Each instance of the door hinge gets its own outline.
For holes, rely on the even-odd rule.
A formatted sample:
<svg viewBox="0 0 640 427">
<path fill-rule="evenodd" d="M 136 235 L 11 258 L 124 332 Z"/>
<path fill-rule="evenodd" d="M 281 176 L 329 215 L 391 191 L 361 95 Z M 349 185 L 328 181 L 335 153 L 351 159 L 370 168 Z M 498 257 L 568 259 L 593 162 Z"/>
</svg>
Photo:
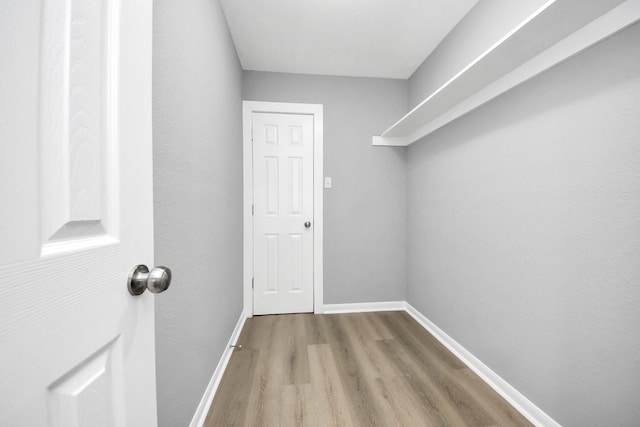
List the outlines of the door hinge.
<svg viewBox="0 0 640 427">
<path fill-rule="evenodd" d="M 254 289 L 254 278 L 252 278 L 252 289 Z"/>
<path fill-rule="evenodd" d="M 254 205 L 252 205 L 252 215 L 254 215 Z"/>
</svg>

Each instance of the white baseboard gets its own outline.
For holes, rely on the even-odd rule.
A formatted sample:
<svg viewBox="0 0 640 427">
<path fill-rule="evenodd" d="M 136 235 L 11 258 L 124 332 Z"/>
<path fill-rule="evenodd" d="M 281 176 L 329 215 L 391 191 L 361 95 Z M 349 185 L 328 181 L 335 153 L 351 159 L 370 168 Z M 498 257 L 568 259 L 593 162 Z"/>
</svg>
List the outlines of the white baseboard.
<svg viewBox="0 0 640 427">
<path fill-rule="evenodd" d="M 560 425 L 544 412 L 524 396 L 455 340 L 448 335 L 410 304 L 405 302 L 405 310 L 409 314 L 423 327 L 437 339 L 510 404 L 533 424 L 542 427 L 560 427 Z"/>
<path fill-rule="evenodd" d="M 406 305 L 406 301 L 387 301 L 385 302 L 355 303 L 337 304 L 324 304 L 323 309 L 323 314 L 353 313 L 362 312 L 387 311 L 400 311 L 405 310 Z"/>
<path fill-rule="evenodd" d="M 190 427 L 202 427 L 204 423 L 216 392 L 227 366 L 233 352 L 233 348 L 231 346 L 236 344 L 245 322 L 246 316 L 244 312 L 242 312 L 238 321 L 230 338 L 227 346 L 222 356 L 219 361 L 210 381 L 190 423 Z"/>
</svg>

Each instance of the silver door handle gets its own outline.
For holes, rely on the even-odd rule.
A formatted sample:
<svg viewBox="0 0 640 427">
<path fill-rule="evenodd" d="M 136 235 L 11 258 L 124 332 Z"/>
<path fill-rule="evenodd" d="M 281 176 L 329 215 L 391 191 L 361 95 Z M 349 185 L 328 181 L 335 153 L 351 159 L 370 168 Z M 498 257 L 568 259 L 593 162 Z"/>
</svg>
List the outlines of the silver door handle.
<svg viewBox="0 0 640 427">
<path fill-rule="evenodd" d="M 311 222 L 308 221 L 304 223 L 305 228 L 310 228 L 311 226 Z"/>
<path fill-rule="evenodd" d="M 135 296 L 140 295 L 147 289 L 153 293 L 160 293 L 166 291 L 170 285 L 172 276 L 171 270 L 169 268 L 162 266 L 155 267 L 150 272 L 146 265 L 137 265 L 130 274 L 127 282 L 127 286 L 130 294 Z"/>
</svg>

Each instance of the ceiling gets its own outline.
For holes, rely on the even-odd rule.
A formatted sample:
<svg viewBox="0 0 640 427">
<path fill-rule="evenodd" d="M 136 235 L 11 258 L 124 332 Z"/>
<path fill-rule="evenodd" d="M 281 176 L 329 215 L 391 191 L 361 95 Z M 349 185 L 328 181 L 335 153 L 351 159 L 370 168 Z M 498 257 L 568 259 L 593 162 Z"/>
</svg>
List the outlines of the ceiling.
<svg viewBox="0 0 640 427">
<path fill-rule="evenodd" d="M 466 13 L 476 4 L 478 0 L 220 0 L 223 7 L 243 69 L 250 70 L 345 76 L 398 78 L 407 79 Z"/>
</svg>

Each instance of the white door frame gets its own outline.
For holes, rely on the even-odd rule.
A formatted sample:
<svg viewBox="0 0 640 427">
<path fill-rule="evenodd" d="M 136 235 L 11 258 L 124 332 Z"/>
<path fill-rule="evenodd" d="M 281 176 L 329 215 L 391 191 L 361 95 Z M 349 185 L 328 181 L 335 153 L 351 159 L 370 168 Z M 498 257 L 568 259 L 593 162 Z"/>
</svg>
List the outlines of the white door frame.
<svg viewBox="0 0 640 427">
<path fill-rule="evenodd" d="M 313 189 L 314 193 L 313 206 L 313 253 L 314 313 L 322 314 L 323 300 L 323 104 L 306 104 L 251 101 L 243 101 L 243 180 L 244 184 L 243 211 L 243 228 L 244 242 L 243 269 L 244 311 L 247 317 L 253 317 L 253 291 L 252 287 L 253 271 L 253 216 L 252 212 L 253 200 L 253 169 L 252 130 L 252 113 L 304 114 L 313 116 L 314 156 Z"/>
</svg>

